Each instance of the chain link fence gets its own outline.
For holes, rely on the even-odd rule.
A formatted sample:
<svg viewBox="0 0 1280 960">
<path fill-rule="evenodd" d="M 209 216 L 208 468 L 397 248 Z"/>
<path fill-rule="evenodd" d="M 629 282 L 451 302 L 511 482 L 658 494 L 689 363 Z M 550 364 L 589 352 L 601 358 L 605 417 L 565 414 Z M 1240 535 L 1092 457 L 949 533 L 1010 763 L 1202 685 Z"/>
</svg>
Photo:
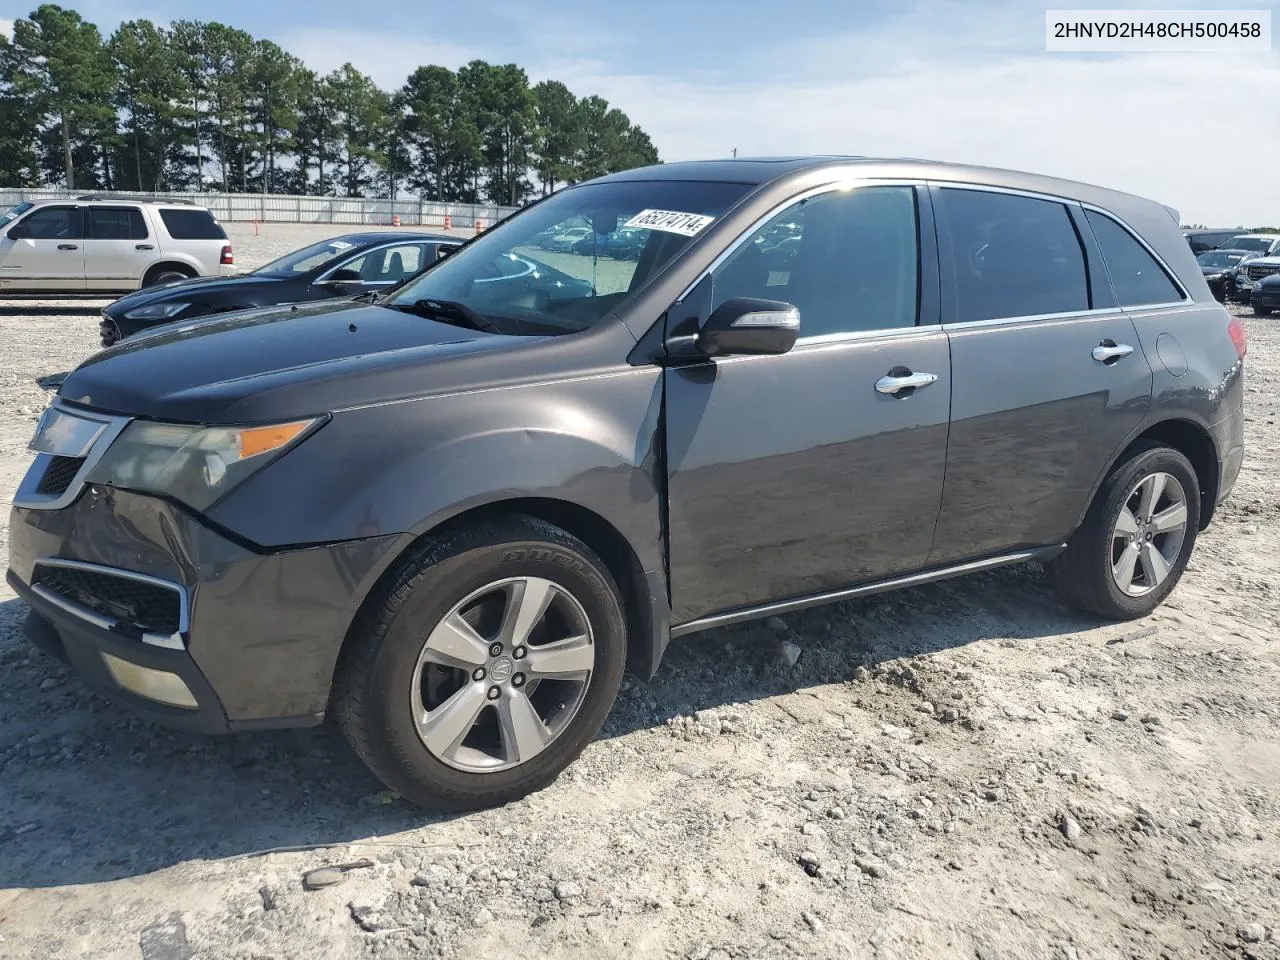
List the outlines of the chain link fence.
<svg viewBox="0 0 1280 960">
<path fill-rule="evenodd" d="M 50 188 L 0 188 L 0 209 L 27 200 L 71 200 L 87 196 L 108 196 L 139 200 L 175 200 L 186 201 L 208 208 L 220 221 L 246 221 L 347 224 L 377 226 L 391 226 L 397 221 L 403 226 L 474 228 L 478 221 L 487 227 L 513 213 L 517 208 L 492 205 L 457 203 L 412 199 L 376 199 L 240 193 L 157 193 L 114 191 L 109 194 Z"/>
</svg>

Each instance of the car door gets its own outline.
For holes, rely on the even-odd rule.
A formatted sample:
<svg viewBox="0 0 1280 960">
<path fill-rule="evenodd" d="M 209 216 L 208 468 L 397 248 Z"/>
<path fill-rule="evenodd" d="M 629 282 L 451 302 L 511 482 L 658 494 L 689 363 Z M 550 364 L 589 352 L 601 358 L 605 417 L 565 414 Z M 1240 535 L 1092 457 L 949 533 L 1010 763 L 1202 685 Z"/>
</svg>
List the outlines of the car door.
<svg viewBox="0 0 1280 960">
<path fill-rule="evenodd" d="M 736 296 L 788 301 L 800 309 L 799 341 L 787 354 L 699 359 L 664 373 L 670 577 L 674 624 L 779 599 L 804 597 L 916 569 L 925 563 L 932 541 L 944 476 L 950 386 L 948 345 L 937 321 L 936 255 L 927 195 L 908 183 L 825 189 L 798 199 L 741 240 L 719 266 L 667 315 L 671 337 L 692 314 L 704 319 L 716 305 Z M 796 224 L 794 251 L 771 255 L 778 224 Z"/>
<path fill-rule="evenodd" d="M 154 260 L 156 244 L 149 231 L 141 210 L 135 206 L 102 206 L 95 204 L 84 207 L 85 235 L 83 242 L 87 290 L 113 292 L 134 290 L 138 288 L 148 265 Z"/>
<path fill-rule="evenodd" d="M 9 228 L 0 244 L 0 279 L 4 289 L 16 291 L 81 291 L 85 290 L 84 259 L 81 223 L 81 208 L 73 204 L 40 205 Z"/>
<path fill-rule="evenodd" d="M 931 566 L 1063 542 L 1078 523 L 1101 471 L 1141 422 L 1151 401 L 1152 375 L 1131 320 L 1119 308 L 1079 205 L 1058 199 L 984 188 L 933 186 L 942 268 L 942 308 L 952 359 L 951 422 L 946 477 Z"/>
</svg>

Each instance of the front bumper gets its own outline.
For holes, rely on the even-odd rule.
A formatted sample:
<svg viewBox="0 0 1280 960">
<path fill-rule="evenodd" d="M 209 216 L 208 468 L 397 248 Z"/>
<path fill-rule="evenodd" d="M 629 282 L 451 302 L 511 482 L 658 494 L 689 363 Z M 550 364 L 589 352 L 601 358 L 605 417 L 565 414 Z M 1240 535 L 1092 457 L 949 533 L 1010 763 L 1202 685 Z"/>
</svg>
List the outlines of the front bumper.
<svg viewBox="0 0 1280 960">
<path fill-rule="evenodd" d="M 323 717 L 339 651 L 353 617 L 374 582 L 399 551 L 399 535 L 263 553 L 211 528 L 187 510 L 155 497 L 89 485 L 69 505 L 56 509 L 13 507 L 10 524 L 10 584 L 32 609 L 27 635 L 42 648 L 63 658 L 83 680 L 157 721 L 184 729 L 214 733 L 246 729 L 314 725 Z M 184 597 L 182 630 L 160 638 L 73 603 L 61 602 L 33 584 L 33 575 L 55 565 L 48 560 L 67 561 L 81 569 L 138 574 L 170 585 Z M 119 662 L 176 676 L 190 693 L 195 705 L 177 706 L 131 693 Z"/>
<path fill-rule="evenodd" d="M 1252 291 L 1249 301 L 1253 308 L 1261 307 L 1268 309 L 1280 311 L 1280 287 L 1268 286 L 1265 290 L 1256 286 Z"/>
</svg>

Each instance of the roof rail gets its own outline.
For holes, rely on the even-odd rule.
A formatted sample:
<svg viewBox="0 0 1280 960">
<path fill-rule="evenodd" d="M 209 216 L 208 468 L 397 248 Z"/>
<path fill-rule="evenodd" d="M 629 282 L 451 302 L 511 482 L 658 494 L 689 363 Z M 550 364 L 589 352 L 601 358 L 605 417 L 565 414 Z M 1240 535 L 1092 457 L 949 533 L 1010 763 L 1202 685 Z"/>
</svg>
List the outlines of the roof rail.
<svg viewBox="0 0 1280 960">
<path fill-rule="evenodd" d="M 89 194 L 76 197 L 77 201 L 116 201 L 150 203 L 171 203 L 195 206 L 195 202 L 189 199 L 154 196 L 137 196 L 110 194 Z"/>
</svg>

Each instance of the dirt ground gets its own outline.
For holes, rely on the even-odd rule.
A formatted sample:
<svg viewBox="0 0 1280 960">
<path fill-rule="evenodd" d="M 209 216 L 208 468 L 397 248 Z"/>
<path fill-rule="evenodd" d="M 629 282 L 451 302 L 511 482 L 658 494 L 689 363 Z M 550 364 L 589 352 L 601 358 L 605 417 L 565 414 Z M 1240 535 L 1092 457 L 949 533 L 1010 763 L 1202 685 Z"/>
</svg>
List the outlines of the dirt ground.
<svg viewBox="0 0 1280 960">
<path fill-rule="evenodd" d="M 787 958 L 1280 958 L 1280 488 L 1280 335 L 1274 320 L 1249 319 L 1247 459 L 1233 497 L 1200 540 L 1187 575 L 1169 601 L 1146 621 L 1110 625 L 1068 611 L 1050 595 L 1036 566 L 1018 567 L 678 640 L 653 683 L 627 682 L 604 733 L 552 788 L 503 809 L 456 817 L 427 816 L 385 795 L 331 730 L 201 739 L 156 728 L 101 700 L 21 640 L 22 604 L 0 585 L 0 958 L 264 960 L 268 958 Z M 72 367 L 97 347 L 97 306 L 0 305 L 0 500 L 6 506 L 29 459 L 24 445 L 47 398 L 35 378 Z M 238 261 L 251 265 L 326 234 L 293 227 L 233 225 Z M 307 870 L 368 859 L 332 887 L 303 889 Z M 793 667 L 783 655 L 789 642 L 802 651 Z"/>
</svg>

